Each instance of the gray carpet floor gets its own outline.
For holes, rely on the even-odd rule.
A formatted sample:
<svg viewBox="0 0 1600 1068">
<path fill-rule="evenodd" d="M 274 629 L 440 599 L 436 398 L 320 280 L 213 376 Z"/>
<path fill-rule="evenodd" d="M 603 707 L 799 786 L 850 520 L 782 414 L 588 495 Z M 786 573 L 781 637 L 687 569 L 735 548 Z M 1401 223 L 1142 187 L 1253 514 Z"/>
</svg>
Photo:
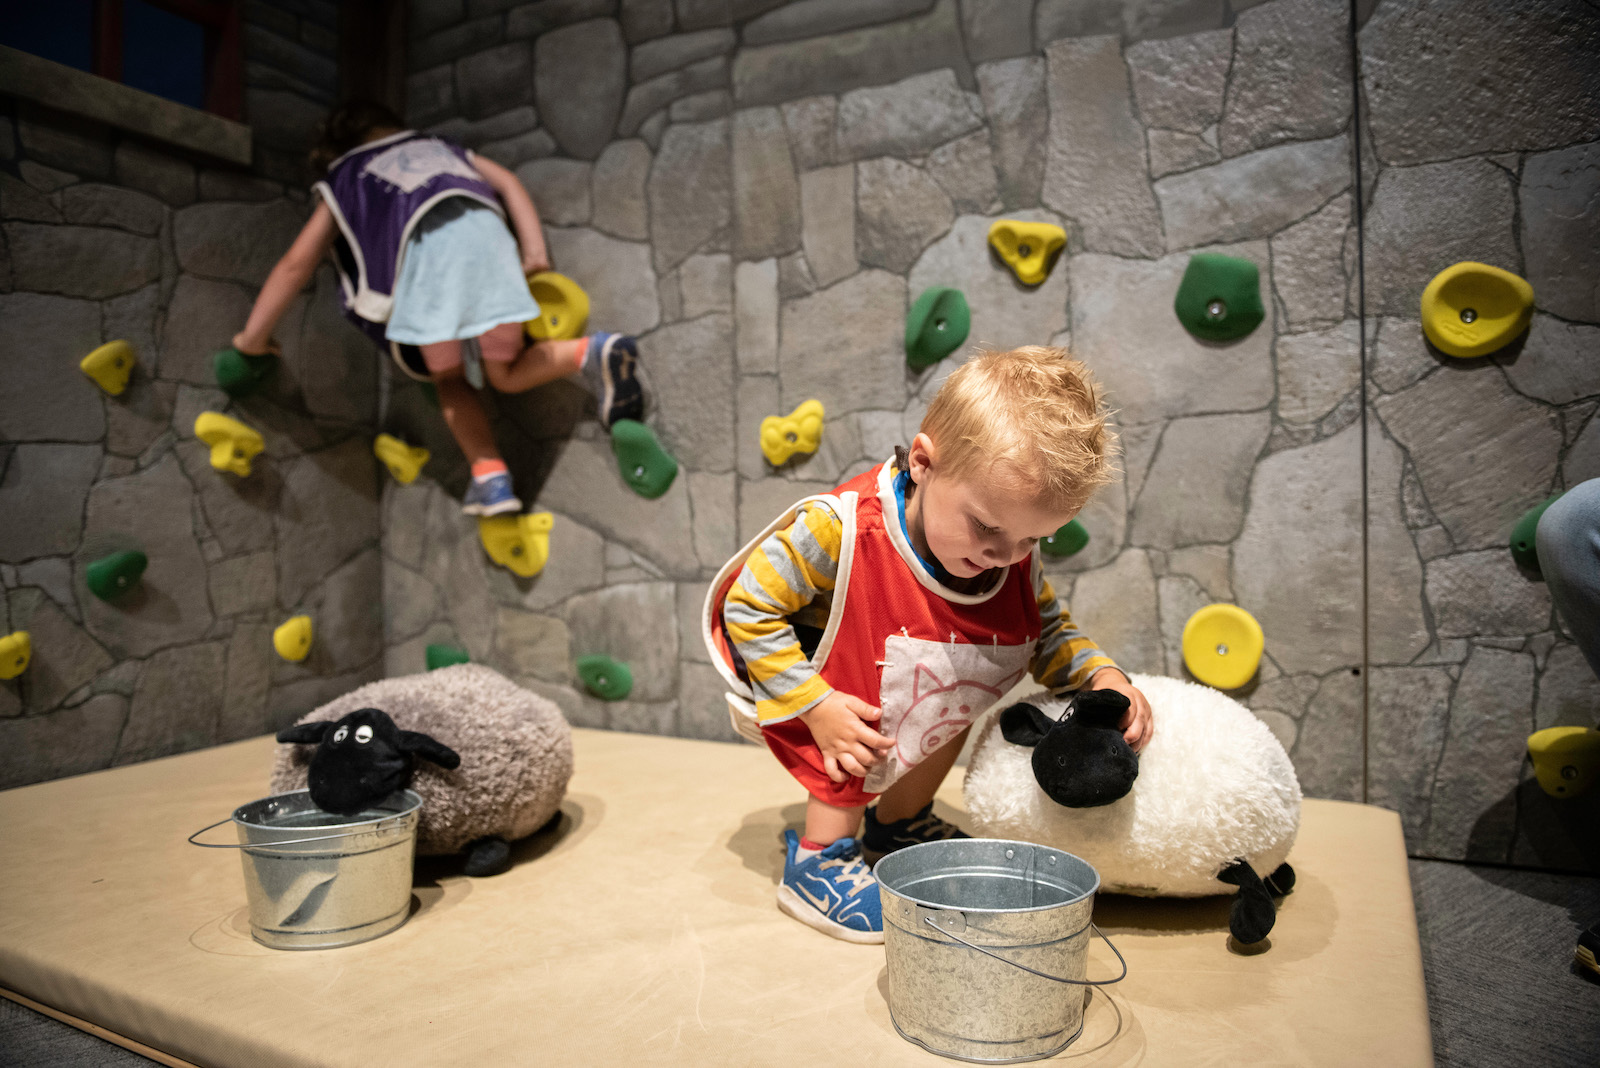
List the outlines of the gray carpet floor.
<svg viewBox="0 0 1600 1068">
<path fill-rule="evenodd" d="M 1533 1064 L 1545 1068 L 1594 1068 L 1600 1064 L 1600 982 L 1572 962 L 1577 932 L 1600 918 L 1600 879 L 1505 870 L 1414 859 L 1410 866 L 1422 944 L 1436 1062 L 1442 1068 L 1499 1068 Z M 0 998 L 0 1066 L 36 1068 L 138 1068 L 156 1063 Z"/>
</svg>

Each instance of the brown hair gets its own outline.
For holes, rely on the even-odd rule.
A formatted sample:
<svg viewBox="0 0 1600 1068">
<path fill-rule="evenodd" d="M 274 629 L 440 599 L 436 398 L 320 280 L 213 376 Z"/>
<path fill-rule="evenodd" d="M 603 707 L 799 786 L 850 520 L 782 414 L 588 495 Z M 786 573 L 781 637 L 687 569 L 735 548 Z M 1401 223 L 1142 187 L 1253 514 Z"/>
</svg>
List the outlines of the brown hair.
<svg viewBox="0 0 1600 1068">
<path fill-rule="evenodd" d="M 1039 500 L 1065 511 L 1081 508 L 1098 488 L 1113 482 L 1117 474 L 1110 461 L 1116 445 L 1099 389 L 1086 366 L 1058 347 L 1027 346 L 1008 351 L 983 351 L 954 371 L 940 388 L 920 426 L 934 443 L 943 472 L 958 478 L 986 477 L 997 467 L 1009 469 L 1035 488 Z"/>
<path fill-rule="evenodd" d="M 314 174 L 321 176 L 333 161 L 366 141 L 374 131 L 387 128 L 398 131 L 405 128 L 404 123 L 392 110 L 371 100 L 355 99 L 335 107 L 319 125 L 316 140 L 308 155 L 308 162 Z"/>
</svg>

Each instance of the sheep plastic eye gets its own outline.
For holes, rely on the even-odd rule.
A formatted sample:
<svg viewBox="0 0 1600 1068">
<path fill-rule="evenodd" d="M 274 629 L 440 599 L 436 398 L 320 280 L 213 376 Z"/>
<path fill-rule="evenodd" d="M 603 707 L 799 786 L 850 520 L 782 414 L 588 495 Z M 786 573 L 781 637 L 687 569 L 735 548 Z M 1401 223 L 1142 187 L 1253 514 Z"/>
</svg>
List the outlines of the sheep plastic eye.
<svg viewBox="0 0 1600 1068">
<path fill-rule="evenodd" d="M 339 727 L 334 733 L 331 741 L 335 744 L 341 743 L 348 735 L 349 731 L 347 727 Z"/>
<path fill-rule="evenodd" d="M 370 742 L 373 736 L 373 728 L 369 725 L 360 725 L 355 732 L 355 738 L 358 744 L 363 744 Z"/>
</svg>

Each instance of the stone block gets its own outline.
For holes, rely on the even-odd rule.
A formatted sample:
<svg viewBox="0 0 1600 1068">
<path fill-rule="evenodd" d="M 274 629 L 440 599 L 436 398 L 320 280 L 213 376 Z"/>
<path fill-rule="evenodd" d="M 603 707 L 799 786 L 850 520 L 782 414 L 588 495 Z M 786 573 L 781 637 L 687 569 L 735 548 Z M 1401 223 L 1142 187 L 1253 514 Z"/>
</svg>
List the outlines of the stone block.
<svg viewBox="0 0 1600 1068">
<path fill-rule="evenodd" d="M 414 36 L 407 50 L 407 65 L 415 69 L 425 69 L 486 50 L 504 41 L 504 20 L 499 16 L 486 16 L 459 22 L 423 36 Z"/>
<path fill-rule="evenodd" d="M 836 141 L 840 160 L 856 160 L 888 155 L 910 157 L 923 155 L 939 145 L 981 128 L 984 119 L 957 81 L 954 70 L 944 69 L 915 75 L 891 84 L 845 91 L 838 103 Z"/>
<path fill-rule="evenodd" d="M 986 130 L 981 130 L 936 148 L 927 158 L 926 169 L 949 197 L 957 214 L 985 213 L 997 207 L 998 187 L 989 134 Z"/>
<path fill-rule="evenodd" d="M 660 328 L 650 339 L 649 356 L 663 442 L 669 452 L 688 468 L 707 471 L 730 471 L 734 465 L 734 407 L 735 377 L 731 318 L 724 314 L 714 314 Z"/>
<path fill-rule="evenodd" d="M 714 89 L 684 97 L 673 102 L 668 111 L 668 118 L 674 122 L 697 122 L 728 116 L 733 110 L 731 93 L 725 89 Z"/>
<path fill-rule="evenodd" d="M 680 645 L 680 655 L 682 659 L 709 665 L 711 656 L 702 638 L 701 616 L 709 586 L 708 582 L 677 583 L 676 599 Z"/>
<path fill-rule="evenodd" d="M 817 284 L 804 254 L 801 250 L 778 259 L 778 291 L 780 299 L 786 300 L 816 292 Z"/>
<path fill-rule="evenodd" d="M 1276 292 L 1290 326 L 1313 322 L 1342 320 L 1345 315 L 1348 280 L 1345 273 L 1342 248 L 1346 235 L 1350 232 L 1351 200 L 1343 194 L 1303 220 L 1272 236 L 1270 243 Z"/>
<path fill-rule="evenodd" d="M 156 239 L 107 228 L 14 222 L 3 225 L 16 289 L 99 300 L 136 290 L 160 277 L 160 246 Z"/>
<path fill-rule="evenodd" d="M 29 185 L 42 192 L 54 192 L 69 185 L 76 183 L 79 179 L 77 175 L 46 166 L 41 163 L 24 159 L 17 164 L 19 176 Z"/>
<path fill-rule="evenodd" d="M 734 32 L 726 28 L 717 28 L 656 38 L 633 48 L 629 58 L 629 73 L 631 81 L 637 84 L 714 56 L 724 56 L 734 51 L 736 40 Z"/>
<path fill-rule="evenodd" d="M 276 563 L 272 552 L 262 551 L 224 559 L 207 567 L 207 581 L 212 610 L 220 617 L 228 617 L 247 612 L 271 610 L 276 604 Z"/>
<path fill-rule="evenodd" d="M 1198 545 L 1172 551 L 1167 552 L 1167 573 L 1186 575 L 1197 582 L 1214 601 L 1232 601 L 1233 597 L 1229 575 L 1231 552 L 1229 545 Z"/>
<path fill-rule="evenodd" d="M 556 29 L 539 37 L 535 43 L 535 85 L 539 112 L 546 127 L 568 155 L 593 161 L 610 140 L 621 111 L 627 80 L 627 53 L 618 24 L 610 19 L 593 19 Z"/>
<path fill-rule="evenodd" d="M 733 276 L 731 259 L 727 254 L 690 256 L 678 269 L 683 318 L 695 318 L 711 312 L 733 312 Z"/>
<path fill-rule="evenodd" d="M 725 696 L 729 685 L 710 664 L 686 663 L 680 664 L 680 689 L 675 733 L 681 737 L 738 743 L 742 739 L 732 728 Z"/>
<path fill-rule="evenodd" d="M 960 9 L 962 27 L 969 57 L 977 63 L 1027 55 L 1033 51 L 1032 13 L 1026 4 L 1021 5 L 1004 0 L 961 0 Z"/>
<path fill-rule="evenodd" d="M 212 642 L 164 650 L 155 654 L 145 663 L 116 752 L 115 764 L 123 765 L 216 744 L 225 689 L 227 648 L 226 642 Z"/>
<path fill-rule="evenodd" d="M 540 0 L 512 5 L 501 0 L 480 0 L 480 2 L 496 4 L 501 7 L 512 7 L 507 16 L 507 36 L 512 37 L 535 37 L 559 26 L 616 13 L 616 0 Z"/>
<path fill-rule="evenodd" d="M 303 456 L 284 464 L 282 493 L 274 519 L 279 551 L 279 596 L 285 608 L 297 606 L 308 591 L 342 563 L 378 538 L 378 487 L 376 466 L 366 439 L 352 439 L 341 444 Z M 328 522 L 331 516 L 339 516 L 339 523 Z"/>
<path fill-rule="evenodd" d="M 98 442 L 106 430 L 105 406 L 100 391 L 79 371 L 78 362 L 103 341 L 99 308 L 90 302 L 34 293 L 0 294 L 0 350 L 8 354 L 5 374 L 0 376 L 0 439 L 9 442 L 36 440 Z"/>
<path fill-rule="evenodd" d="M 377 411 L 379 366 L 371 341 L 341 313 L 338 295 L 338 282 L 331 268 L 325 265 L 317 272 L 314 295 L 306 303 L 298 343 L 286 352 L 284 362 L 297 381 L 305 407 L 312 416 L 358 423 L 370 422 Z M 285 336 L 288 332 L 292 324 L 285 323 Z"/>
<path fill-rule="evenodd" d="M 1449 704 L 1452 679 L 1443 668 L 1378 668 L 1372 671 L 1369 686 L 1368 760 L 1369 764 L 1368 802 L 1399 812 L 1409 849 L 1421 849 L 1427 826 L 1432 773 L 1439 760 L 1449 722 Z"/>
<path fill-rule="evenodd" d="M 573 679 L 572 662 L 573 652 L 570 632 L 566 624 L 559 618 L 531 613 L 514 608 L 502 607 L 496 611 L 497 621 L 493 663 L 502 670 L 517 675 L 530 675 L 550 682 L 568 682 Z"/>
<path fill-rule="evenodd" d="M 1329 673 L 1317 688 L 1300 723 L 1296 744 L 1290 754 L 1304 795 L 1359 802 L 1362 794 L 1362 679 L 1347 668 Z"/>
<path fill-rule="evenodd" d="M 1600 477 L 1600 421 L 1590 419 L 1569 448 L 1561 468 L 1563 483 L 1570 488 L 1591 478 Z"/>
<path fill-rule="evenodd" d="M 1134 509 L 1132 537 L 1134 544 L 1161 549 L 1173 549 L 1192 544 L 1229 542 L 1238 536 L 1244 517 L 1245 495 L 1256 460 L 1267 440 L 1271 421 L 1266 412 L 1242 414 L 1205 415 L 1173 420 L 1167 426 Z"/>
<path fill-rule="evenodd" d="M 1432 784 L 1432 804 L 1425 849 L 1429 855 L 1471 860 L 1508 861 L 1515 827 L 1515 806 L 1505 802 L 1516 790 L 1526 752 L 1526 739 L 1533 725 L 1534 662 L 1530 655 L 1476 646 L 1461 670 L 1450 709 L 1448 733 Z"/>
<path fill-rule="evenodd" d="M 725 474 L 692 471 L 688 474 L 691 506 L 694 524 L 694 548 L 703 568 L 713 571 L 721 567 L 737 551 L 737 475 L 731 471 Z"/>
<path fill-rule="evenodd" d="M 40 590 L 33 588 L 9 590 L 7 601 L 11 628 L 30 632 L 33 654 L 27 671 L 22 678 L 26 712 L 37 713 L 50 711 L 114 663 L 107 651 Z"/>
<path fill-rule="evenodd" d="M 452 124 L 459 122 L 463 126 L 459 138 L 460 142 L 470 147 L 477 146 L 529 132 L 538 126 L 538 116 L 535 108 L 527 104 L 508 108 L 499 105 L 488 118 L 469 123 L 459 119 L 452 120 Z"/>
<path fill-rule="evenodd" d="M 182 207 L 195 199 L 195 168 L 187 161 L 176 159 L 157 149 L 146 146 L 140 142 L 124 137 L 118 144 L 114 153 L 114 172 L 117 183 L 152 194 L 173 207 Z"/>
<path fill-rule="evenodd" d="M 739 530 L 738 541 L 741 546 L 753 539 L 798 501 L 810 496 L 831 492 L 837 484 L 830 482 L 793 480 L 780 478 L 765 478 L 758 481 L 742 480 L 739 495 Z"/>
<path fill-rule="evenodd" d="M 536 81 L 532 46 L 527 41 L 514 41 L 476 52 L 455 63 L 455 94 L 460 112 L 469 119 L 482 119 L 511 108 L 532 103 L 534 99 Z"/>
<path fill-rule="evenodd" d="M 1119 34 L 1122 30 L 1122 0 L 1039 0 L 1035 12 L 1035 42 L 1042 48 L 1061 38 L 1090 36 L 1106 34 Z"/>
<path fill-rule="evenodd" d="M 1385 392 L 1399 392 L 1441 367 L 1441 359 L 1432 354 L 1416 319 L 1379 318 L 1372 329 L 1375 335 L 1369 346 L 1368 379 Z"/>
<path fill-rule="evenodd" d="M 1157 129 L 1150 129 L 1147 134 L 1147 146 L 1149 154 L 1149 173 L 1152 179 L 1217 162 L 1220 155 L 1215 145 L 1204 137 L 1180 132 Z"/>
<path fill-rule="evenodd" d="M 377 546 L 373 544 L 334 570 L 315 588 L 306 593 L 296 608 L 312 616 L 316 627 L 316 636 L 310 657 L 288 673 L 307 670 L 323 676 L 352 671 L 374 663 L 382 656 L 384 640 L 382 560 Z"/>
<path fill-rule="evenodd" d="M 1554 404 L 1565 404 L 1600 393 L 1600 327 L 1565 322 L 1539 312 L 1534 317 L 1525 342 L 1519 354 L 1501 361 L 1507 377 L 1519 393 Z"/>
<path fill-rule="evenodd" d="M 980 65 L 975 71 L 991 134 L 993 158 L 1001 199 L 1008 209 L 1032 207 L 1038 204 L 1045 167 L 1048 123 L 1048 106 L 1046 86 L 1046 62 L 1042 57 L 1031 56 Z"/>
<path fill-rule="evenodd" d="M 1198 582 L 1185 576 L 1164 575 L 1157 580 L 1161 633 L 1166 659 L 1165 674 L 1180 678 L 1185 677 L 1182 642 L 1182 634 L 1187 621 L 1193 614 L 1213 601 Z"/>
<path fill-rule="evenodd" d="M 590 222 L 592 211 L 591 189 L 592 165 L 581 161 L 558 158 L 547 158 L 524 163 L 516 169 L 516 174 L 533 199 L 541 220 L 547 226 L 563 226 L 584 225 Z"/>
<path fill-rule="evenodd" d="M 933 240 L 947 231 L 956 217 L 949 197 L 925 171 L 891 157 L 863 161 L 856 165 L 857 252 L 863 264 L 904 274 Z"/>
<path fill-rule="evenodd" d="M 267 715 L 273 665 L 278 659 L 272 645 L 272 624 L 256 622 L 240 622 L 235 625 L 228 642 L 222 707 L 218 722 L 217 741 L 226 742 L 272 732 L 289 724 L 276 721 Z"/>
<path fill-rule="evenodd" d="M 1279 417 L 1287 422 L 1302 424 L 1315 423 L 1331 412 L 1340 401 L 1360 386 L 1361 362 L 1359 348 L 1359 322 L 1351 320 L 1339 325 L 1302 333 L 1279 335 L 1276 345 L 1276 360 L 1278 389 L 1277 410 Z"/>
<path fill-rule="evenodd" d="M 615 586 L 573 598 L 566 606 L 564 616 L 571 631 L 573 655 L 605 654 L 628 663 L 635 683 L 629 697 L 634 701 L 664 701 L 677 697 L 679 640 L 674 587 L 671 583 L 653 582 Z"/>
<path fill-rule="evenodd" d="M 63 169 L 85 178 L 109 179 L 114 168 L 109 130 L 102 124 L 23 102 L 16 117 L 18 135 L 27 157 L 49 166 Z"/>
<path fill-rule="evenodd" d="M 1593 280 L 1600 275 L 1600 214 L 1593 207 L 1600 195 L 1600 145 L 1588 144 L 1528 156 L 1523 165 L 1519 191 L 1523 253 L 1526 260 L 1528 281 L 1534 286 L 1540 308 L 1564 318 L 1600 322 L 1600 298 Z"/>
<path fill-rule="evenodd" d="M 1221 121 L 1224 95 L 1233 52 L 1233 31 L 1216 30 L 1164 39 L 1140 41 L 1127 46 L 1125 56 L 1140 117 L 1147 126 L 1197 135 Z"/>
<path fill-rule="evenodd" d="M 798 169 L 803 172 L 830 165 L 838 161 L 835 146 L 838 98 L 831 96 L 813 96 L 784 103 L 781 108 L 791 144 L 791 151 Z"/>
<path fill-rule="evenodd" d="M 1545 585 L 1524 578 L 1506 551 L 1496 548 L 1438 558 L 1427 563 L 1426 593 L 1439 637 L 1521 636 L 1542 631 L 1550 626 L 1551 600 Z"/>
<path fill-rule="evenodd" d="M 483 142 L 476 150 L 478 154 L 508 168 L 514 168 L 530 160 L 547 158 L 556 152 L 555 141 L 545 129 L 536 129 L 503 139 Z"/>
<path fill-rule="evenodd" d="M 804 172 L 800 177 L 800 195 L 802 222 L 802 243 L 807 263 L 811 267 L 816 284 L 826 287 L 852 274 L 859 268 L 856 247 L 856 167 L 846 164 Z"/>
<path fill-rule="evenodd" d="M 300 678 L 287 682 L 274 683 L 269 692 L 264 718 L 270 731 L 275 731 L 291 724 L 316 708 L 369 682 L 376 681 L 382 674 L 381 668 L 376 666 L 336 676 Z"/>
<path fill-rule="evenodd" d="M 1333 137 L 1349 123 L 1351 110 L 1348 32 L 1349 6 L 1339 0 L 1282 0 L 1240 13 L 1234 31 L 1233 72 L 1219 134 L 1223 155 L 1232 156 L 1286 142 Z"/>
<path fill-rule="evenodd" d="M 1281 145 L 1253 152 L 1207 167 L 1162 178 L 1153 184 L 1165 225 L 1167 248 L 1191 248 L 1209 243 L 1268 236 L 1308 216 L 1350 185 L 1351 170 L 1348 139 L 1342 135 L 1324 140 Z"/>
<path fill-rule="evenodd" d="M 305 221 L 306 210 L 284 199 L 257 204 L 226 202 L 199 203 L 174 213 L 173 240 L 182 270 L 206 278 L 260 285 L 294 240 Z"/>
<path fill-rule="evenodd" d="M 1600 684 L 1578 646 L 1562 643 L 1551 650 L 1540 674 L 1535 729 L 1544 729 L 1554 726 L 1600 726 Z"/>
<path fill-rule="evenodd" d="M 692 530 L 686 479 L 678 477 L 663 496 L 649 501 L 633 493 L 618 476 L 616 461 L 607 442 L 571 439 L 540 491 L 539 502 L 606 536 L 625 542 L 633 551 L 647 559 L 665 575 L 683 578 L 697 577 L 701 567 L 693 553 Z"/>
<path fill-rule="evenodd" d="M 564 515 L 555 514 L 551 536 L 551 559 L 540 573 L 529 580 L 511 580 L 509 573 L 504 573 L 509 581 L 513 581 L 512 592 L 519 594 L 515 602 L 532 611 L 543 611 L 560 604 L 575 594 L 598 588 L 605 584 L 604 539 L 593 531 Z"/>
<path fill-rule="evenodd" d="M 806 38 L 889 22 L 905 17 L 923 14 L 933 6 L 933 0 L 883 0 L 870 4 L 861 4 L 851 0 L 797 0 L 754 19 L 743 27 L 741 38 L 746 47 Z"/>
<path fill-rule="evenodd" d="M 623 33 L 628 43 L 636 43 L 670 33 L 673 26 L 673 0 L 622 0 L 620 17 Z"/>
<path fill-rule="evenodd" d="M 636 240 L 646 240 L 649 236 L 649 221 L 646 199 L 646 184 L 653 156 L 648 146 L 638 139 L 610 142 L 595 162 L 592 173 L 592 222 L 595 227 L 615 236 Z"/>
<path fill-rule="evenodd" d="M 782 255 L 799 247 L 801 234 L 800 191 L 782 119 L 777 107 L 738 110 L 732 120 L 733 237 L 734 251 L 740 260 L 756 260 Z"/>
<path fill-rule="evenodd" d="M 264 64 L 313 86 L 330 95 L 337 91 L 338 83 L 337 66 L 333 59 L 288 37 L 276 33 L 262 25 L 247 21 L 243 28 L 243 44 L 246 57 Z"/>
<path fill-rule="evenodd" d="M 701 29 L 708 27 L 723 26 L 750 20 L 782 4 L 785 0 L 676 0 L 677 18 L 680 29 L 688 30 Z"/>
<path fill-rule="evenodd" d="M 7 220 L 53 223 L 61 222 L 64 217 L 50 196 L 36 189 L 27 183 L 4 173 L 0 178 L 0 216 Z"/>
<path fill-rule="evenodd" d="M 884 271 L 865 270 L 829 288 L 781 305 L 779 363 L 781 383 L 780 410 L 789 411 L 806 399 L 818 398 L 831 416 L 866 408 L 901 408 L 906 400 L 902 350 L 903 319 L 907 301 L 905 281 Z"/>
<path fill-rule="evenodd" d="M 693 95 L 726 87 L 728 80 L 728 60 L 724 57 L 712 57 L 635 85 L 629 90 L 617 127 L 620 137 L 637 135 L 659 148 L 660 128 L 666 121 L 666 109 L 676 101 Z M 649 132 L 653 124 L 656 131 Z"/>
<path fill-rule="evenodd" d="M 755 262 L 740 262 L 734 269 L 734 296 L 736 355 L 738 370 L 742 373 L 775 373 L 777 369 L 778 323 L 777 262 L 774 258 Z M 806 187 L 802 178 L 802 195 L 804 199 Z"/>
<path fill-rule="evenodd" d="M 1074 585 L 1069 603 L 1058 588 L 1058 597 L 1084 632 L 1125 671 L 1161 673 L 1164 663 L 1157 595 L 1157 584 L 1147 556 L 1142 550 L 1131 548 L 1123 551 L 1111 564 L 1079 574 Z"/>
<path fill-rule="evenodd" d="M 209 466 L 209 448 L 196 441 L 188 440 L 179 443 L 175 451 L 197 495 L 205 528 L 215 537 L 227 554 L 272 548 L 274 544 L 274 515 L 282 493 L 282 481 L 276 465 L 257 463 L 251 478 L 242 480 L 224 478 Z"/>
<path fill-rule="evenodd" d="M 737 384 L 736 409 L 737 415 L 736 438 L 737 468 L 743 477 L 752 480 L 761 479 L 769 475 L 769 466 L 759 446 L 761 421 L 766 417 L 779 412 L 779 381 L 776 375 L 757 375 L 747 374 L 742 376 Z"/>
<path fill-rule="evenodd" d="M 134 403 L 134 393 L 141 384 L 148 385 L 159 350 L 156 340 L 156 328 L 164 303 L 160 285 L 153 283 L 137 291 L 110 299 L 101 304 L 103 337 L 127 341 L 133 347 L 137 360 L 143 360 L 143 367 L 136 367 L 128 388 L 119 396 L 116 404 L 107 406 L 107 419 L 112 419 L 115 409 Z"/>
<path fill-rule="evenodd" d="M 74 591 L 71 559 L 65 556 L 37 558 L 17 568 L 16 586 L 34 586 L 44 590 L 54 601 L 76 620 L 81 619 Z"/>
<path fill-rule="evenodd" d="M 650 264 L 650 247 L 641 243 L 621 241 L 588 228 L 551 229 L 545 233 L 554 268 L 570 277 L 586 290 L 590 299 L 590 329 L 617 331 L 637 335 L 652 330 L 660 322 L 660 308 L 656 290 L 656 278 Z"/>
<path fill-rule="evenodd" d="M 457 111 L 454 84 L 454 68 L 450 63 L 445 64 L 411 74 L 406 79 L 405 118 L 413 127 L 428 127 L 455 115 Z"/>
<path fill-rule="evenodd" d="M 318 123 L 327 115 L 327 103 L 288 90 L 247 87 L 245 93 L 245 113 L 249 118 L 259 162 L 261 147 L 278 150 L 286 157 L 276 176 L 281 180 L 290 181 L 304 174 L 303 153 L 309 149 Z"/>
<path fill-rule="evenodd" d="M 717 120 L 705 123 L 672 125 L 664 135 L 647 183 L 653 251 L 657 273 L 669 272 L 694 251 L 712 251 L 727 246 L 731 221 L 732 172 L 728 120 Z"/>
<path fill-rule="evenodd" d="M 128 700 L 120 695 L 101 694 L 73 708 L 60 710 L 52 714 L 0 721 L 0 790 L 98 770 L 110 764 L 128 717 Z"/>
<path fill-rule="evenodd" d="M 253 302 L 245 290 L 233 283 L 206 280 L 185 274 L 179 277 L 167 312 L 158 371 L 162 379 L 211 386 L 215 385 L 212 357 L 217 350 L 230 344 L 232 336 L 247 318 Z"/>
</svg>

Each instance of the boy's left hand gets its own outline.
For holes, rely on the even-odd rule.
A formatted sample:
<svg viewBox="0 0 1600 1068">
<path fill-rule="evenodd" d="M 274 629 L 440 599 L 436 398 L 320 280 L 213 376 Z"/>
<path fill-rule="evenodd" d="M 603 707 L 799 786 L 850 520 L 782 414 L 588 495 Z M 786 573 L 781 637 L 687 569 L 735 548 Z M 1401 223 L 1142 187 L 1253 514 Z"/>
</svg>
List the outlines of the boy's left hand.
<svg viewBox="0 0 1600 1068">
<path fill-rule="evenodd" d="M 1145 696 L 1136 688 L 1121 670 L 1113 667 L 1098 669 L 1091 677 L 1085 689 L 1112 689 L 1129 698 L 1130 706 L 1118 726 L 1123 729 L 1125 741 L 1137 754 L 1147 745 L 1153 735 L 1154 728 L 1152 711 Z"/>
</svg>

